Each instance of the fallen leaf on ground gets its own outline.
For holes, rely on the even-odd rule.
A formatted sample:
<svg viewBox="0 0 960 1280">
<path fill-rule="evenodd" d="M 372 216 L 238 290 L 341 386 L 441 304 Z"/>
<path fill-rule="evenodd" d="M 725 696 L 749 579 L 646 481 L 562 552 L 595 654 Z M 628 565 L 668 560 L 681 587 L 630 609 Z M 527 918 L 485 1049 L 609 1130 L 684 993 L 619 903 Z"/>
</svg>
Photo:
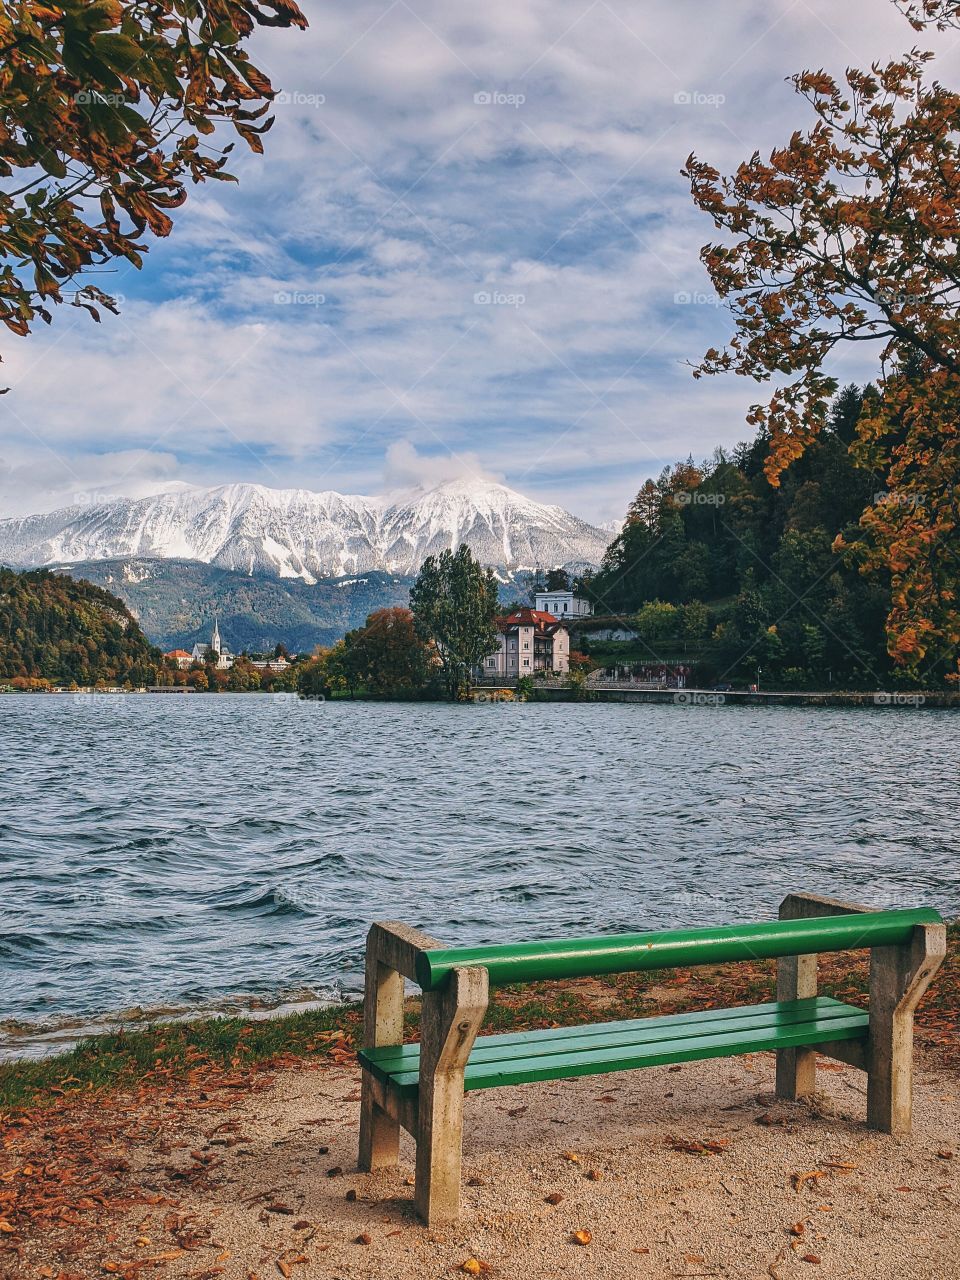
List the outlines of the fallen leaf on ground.
<svg viewBox="0 0 960 1280">
<path fill-rule="evenodd" d="M 789 1234 L 795 1237 L 801 1237 L 805 1232 L 805 1222 L 799 1221 L 788 1227 Z"/>
<path fill-rule="evenodd" d="M 484 1261 L 475 1257 L 470 1257 L 460 1265 L 459 1270 L 464 1273 L 471 1275 L 479 1275 L 491 1270 L 490 1265 Z"/>
<path fill-rule="evenodd" d="M 767 1274 L 774 1280 L 783 1280 L 779 1267 L 783 1261 L 785 1256 L 785 1250 L 781 1250 L 773 1261 L 769 1265 L 767 1269 Z"/>
<path fill-rule="evenodd" d="M 563 1159 L 569 1162 L 576 1163 L 580 1162 L 581 1157 L 576 1152 L 570 1151 L 566 1151 L 561 1154 Z"/>
<path fill-rule="evenodd" d="M 586 1246 L 590 1244 L 592 1240 L 592 1232 L 588 1229 L 583 1228 L 573 1232 L 571 1238 L 572 1242 L 582 1246 Z"/>
<path fill-rule="evenodd" d="M 558 1192 L 552 1192 L 545 1197 L 545 1202 L 552 1205 L 558 1205 L 564 1198 L 563 1194 Z"/>
<path fill-rule="evenodd" d="M 372 1243 L 371 1238 L 368 1233 L 362 1233 L 355 1237 L 353 1243 L 361 1245 L 369 1245 Z"/>
<path fill-rule="evenodd" d="M 803 1254 L 801 1260 L 807 1263 L 819 1265 L 821 1262 L 821 1256 L 811 1253 Z"/>
<path fill-rule="evenodd" d="M 797 1192 L 801 1191 L 807 1182 L 818 1180 L 826 1176 L 824 1170 L 817 1169 L 805 1172 L 795 1172 L 791 1175 L 794 1187 Z"/>
<path fill-rule="evenodd" d="M 596 1169 L 591 1169 L 586 1172 L 585 1177 L 587 1180 L 596 1181 L 601 1181 L 603 1176 L 602 1172 Z"/>
<path fill-rule="evenodd" d="M 722 1154 L 728 1145 L 728 1140 L 702 1140 L 686 1139 L 672 1135 L 666 1139 L 667 1144 L 675 1151 L 691 1154 Z"/>
</svg>

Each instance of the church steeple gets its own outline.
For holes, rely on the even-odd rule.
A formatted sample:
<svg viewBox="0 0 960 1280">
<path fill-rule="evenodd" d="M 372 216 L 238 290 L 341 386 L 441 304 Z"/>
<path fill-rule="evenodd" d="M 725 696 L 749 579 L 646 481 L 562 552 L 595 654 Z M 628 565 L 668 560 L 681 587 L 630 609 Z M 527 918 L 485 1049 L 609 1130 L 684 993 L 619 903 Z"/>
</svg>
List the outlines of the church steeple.
<svg viewBox="0 0 960 1280">
<path fill-rule="evenodd" d="M 222 653 L 222 646 L 217 619 L 215 618 L 214 626 L 211 638 L 210 649 L 218 655 Z"/>
</svg>

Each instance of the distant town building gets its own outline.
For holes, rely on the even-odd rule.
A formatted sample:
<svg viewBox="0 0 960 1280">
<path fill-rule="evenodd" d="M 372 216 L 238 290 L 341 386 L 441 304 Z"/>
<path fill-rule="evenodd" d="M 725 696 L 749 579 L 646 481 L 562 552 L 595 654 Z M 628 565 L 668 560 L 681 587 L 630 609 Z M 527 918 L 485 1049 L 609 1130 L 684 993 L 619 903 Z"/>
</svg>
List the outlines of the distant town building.
<svg viewBox="0 0 960 1280">
<path fill-rule="evenodd" d="M 216 668 L 220 670 L 229 670 L 234 664 L 235 659 L 233 654 L 223 646 L 216 618 L 209 645 L 198 641 L 194 646 L 191 655 L 191 662 L 207 663 L 209 655 L 216 655 Z"/>
<path fill-rule="evenodd" d="M 276 672 L 281 672 L 287 670 L 291 664 L 283 655 L 264 660 L 252 660 L 251 665 L 258 670 L 270 670 Z"/>
<path fill-rule="evenodd" d="M 591 603 L 569 590 L 550 591 L 546 590 L 537 590 L 535 597 L 535 605 L 536 611 L 546 612 L 559 619 L 576 618 L 590 616 L 594 610 Z"/>
<path fill-rule="evenodd" d="M 592 628 L 585 634 L 589 640 L 604 641 L 612 640 L 619 641 L 632 641 L 638 638 L 640 632 L 624 623 Z"/>
<path fill-rule="evenodd" d="M 181 670 L 189 668 L 193 661 L 191 653 L 181 649 L 174 649 L 164 654 L 164 658 L 172 662 Z"/>
<path fill-rule="evenodd" d="M 540 672 L 566 674 L 569 670 L 569 634 L 566 627 L 550 612 L 523 608 L 496 620 L 499 642 L 499 649 L 484 660 L 482 674 L 486 677 L 518 678 Z"/>
</svg>

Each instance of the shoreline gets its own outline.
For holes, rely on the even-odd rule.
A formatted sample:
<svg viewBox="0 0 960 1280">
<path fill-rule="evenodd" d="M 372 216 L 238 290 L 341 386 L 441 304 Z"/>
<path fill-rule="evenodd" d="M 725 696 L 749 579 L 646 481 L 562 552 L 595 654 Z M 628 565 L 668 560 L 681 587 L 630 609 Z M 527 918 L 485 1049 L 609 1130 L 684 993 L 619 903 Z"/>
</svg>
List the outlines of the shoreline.
<svg viewBox="0 0 960 1280">
<path fill-rule="evenodd" d="M 32 1107 L 45 1108 L 78 1092 L 110 1092 L 160 1077 L 221 1071 L 228 1066 L 248 1072 L 269 1069 L 278 1063 L 307 1062 L 330 1056 L 354 1058 L 362 1028 L 362 1003 L 351 1001 L 288 1012 L 246 1010 L 241 1014 L 182 1016 L 165 1021 L 141 1022 L 82 1039 L 65 1053 L 0 1061 L 0 1114 Z M 555 1025 L 565 1025 L 688 1012 L 718 1004 L 751 1004 L 774 998 L 775 964 L 769 960 L 544 983 L 495 988 L 481 1035 Z M 960 1069 L 960 921 L 948 924 L 948 958 L 915 1015 L 917 1043 Z M 866 1007 L 869 985 L 868 959 L 862 952 L 820 956 L 821 992 Z M 408 997 L 405 1006 L 405 1039 L 416 1039 L 419 998 Z"/>
<path fill-rule="evenodd" d="M 528 701 L 568 703 L 609 702 L 673 705 L 689 709 L 712 709 L 727 706 L 830 707 L 888 710 L 927 710 L 960 709 L 960 690 L 892 691 L 781 691 L 718 690 L 704 688 L 662 689 L 587 686 L 584 690 L 558 686 L 536 686 L 527 698 L 516 698 L 516 686 L 506 682 L 496 685 L 470 686 L 467 701 L 483 703 Z M 188 695 L 201 697 L 242 696 L 295 699 L 311 702 L 441 704 L 446 700 L 431 698 L 395 698 L 359 693 L 355 695 L 337 694 L 320 698 L 288 690 L 201 690 L 185 686 L 159 686 L 129 689 L 59 688 L 25 690 L 0 689 L 0 697 L 42 697 L 115 699 L 125 697 Z"/>
<path fill-rule="evenodd" d="M 583 693 L 571 689 L 535 686 L 530 701 L 557 702 L 613 702 L 673 705 L 689 709 L 708 709 L 730 706 L 848 707 L 883 710 L 960 709 L 960 691 L 764 691 L 699 689 L 658 689 L 588 686 Z M 497 688 L 473 687 L 470 693 L 475 700 L 497 701 L 501 690 Z M 506 700 L 512 700 L 515 690 L 505 686 Z"/>
<path fill-rule="evenodd" d="M 205 1047 L 216 1055 L 225 1043 L 244 1042 L 252 1063 L 268 1059 L 271 1053 L 314 1052 L 309 1043 L 314 1032 L 337 1032 L 357 1048 L 362 1020 L 362 997 L 334 997 L 289 992 L 275 996 L 225 996 L 199 1008 L 143 1006 L 46 1022 L 12 1018 L 0 1021 L 4 1052 L 0 1059 L 0 1113 L 12 1100 L 17 1075 L 36 1082 L 38 1101 L 49 1075 L 81 1075 L 80 1068 L 96 1071 L 100 1059 L 114 1059 L 103 1079 L 124 1074 L 124 1059 L 137 1060 L 147 1045 L 168 1043 L 191 1051 Z M 762 961 L 668 970 L 662 982 L 659 972 L 495 988 L 482 1034 L 571 1022 L 612 1020 L 691 1011 L 722 997 L 730 1004 L 748 1004 L 774 998 L 775 972 L 772 962 Z M 948 923 L 948 959 L 918 1012 L 917 1033 L 922 1042 L 924 1026 L 943 1022 L 945 1013 L 952 1033 L 946 1040 L 960 1067 L 960 919 Z M 820 956 L 824 993 L 867 1004 L 868 966 L 861 953 L 845 953 L 837 956 Z M 412 995 L 405 1000 L 407 1032 L 412 1032 L 419 1012 L 419 997 Z M 28 1048 L 26 1055 L 14 1056 L 18 1037 Z M 47 1036 L 55 1046 L 44 1052 Z"/>
</svg>

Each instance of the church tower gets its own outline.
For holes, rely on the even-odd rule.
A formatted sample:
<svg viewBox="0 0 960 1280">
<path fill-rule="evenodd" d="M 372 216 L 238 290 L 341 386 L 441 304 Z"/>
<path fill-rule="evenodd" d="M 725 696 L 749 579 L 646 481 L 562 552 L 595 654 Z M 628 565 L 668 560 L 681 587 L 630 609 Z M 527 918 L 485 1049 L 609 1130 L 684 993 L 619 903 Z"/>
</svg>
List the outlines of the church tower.
<svg viewBox="0 0 960 1280">
<path fill-rule="evenodd" d="M 216 653 L 219 656 L 222 652 L 222 645 L 218 625 L 218 621 L 216 617 L 211 638 L 210 647 L 211 651 Z"/>
</svg>

